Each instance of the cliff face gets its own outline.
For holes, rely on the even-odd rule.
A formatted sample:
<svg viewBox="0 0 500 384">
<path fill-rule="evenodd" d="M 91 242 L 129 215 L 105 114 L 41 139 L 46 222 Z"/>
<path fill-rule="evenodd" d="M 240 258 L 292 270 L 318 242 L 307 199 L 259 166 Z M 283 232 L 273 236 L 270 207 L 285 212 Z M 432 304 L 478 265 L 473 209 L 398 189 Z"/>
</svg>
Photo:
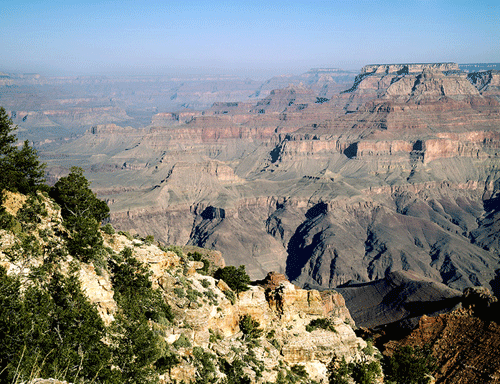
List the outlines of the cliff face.
<svg viewBox="0 0 500 384">
<path fill-rule="evenodd" d="M 367 65 L 362 68 L 359 75 L 374 74 L 372 73 L 382 74 L 395 73 L 399 74 L 420 73 L 425 70 L 446 71 L 459 71 L 460 69 L 457 63 L 448 62 L 450 63 L 421 63 L 399 64 L 377 64 Z"/>
<path fill-rule="evenodd" d="M 435 375 L 437 383 L 500 383 L 500 355 L 498 349 L 500 341 L 500 327 L 497 323 L 484 321 L 465 310 L 457 310 L 448 314 L 431 317 L 424 316 L 415 330 L 398 345 L 416 345 L 421 346 L 428 345 L 432 347 L 433 354 L 437 359 L 438 369 Z M 390 349 L 394 348 L 397 344 L 393 342 L 386 346 Z"/>
</svg>

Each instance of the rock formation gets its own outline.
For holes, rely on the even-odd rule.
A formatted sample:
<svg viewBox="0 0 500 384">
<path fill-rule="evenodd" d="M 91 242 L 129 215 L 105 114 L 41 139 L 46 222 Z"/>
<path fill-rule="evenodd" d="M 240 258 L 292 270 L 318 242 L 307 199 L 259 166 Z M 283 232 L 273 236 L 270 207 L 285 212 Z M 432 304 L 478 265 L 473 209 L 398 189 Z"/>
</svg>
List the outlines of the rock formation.
<svg viewBox="0 0 500 384">
<path fill-rule="evenodd" d="M 418 326 L 410 335 L 400 342 L 392 342 L 387 345 L 389 351 L 393 349 L 398 345 L 406 345 L 421 346 L 428 345 L 432 347 L 433 354 L 437 359 L 438 370 L 434 374 L 437 384 L 446 383 L 500 383 L 500 356 L 498 348 L 500 341 L 500 327 L 497 323 L 485 321 L 472 315 L 467 311 L 462 309 L 434 317 L 425 316 L 421 318 Z"/>
<path fill-rule="evenodd" d="M 422 65 L 382 65 L 365 67 L 349 91 L 325 99 L 299 84 L 271 92 L 263 99 L 256 101 L 219 103 L 185 124 L 157 126 L 136 130 L 133 136 L 102 132 L 90 133 L 59 149 L 49 161 L 49 168 L 73 161 L 86 165 L 95 191 L 111 204 L 113 224 L 122 229 L 134 229 L 143 234 L 149 233 L 169 244 L 189 244 L 220 250 L 230 265 L 245 264 L 253 279 L 262 279 L 270 269 L 284 274 L 297 286 L 332 288 L 348 282 L 361 283 L 381 279 L 393 271 L 411 271 L 457 290 L 479 285 L 493 288 L 500 268 L 498 253 L 498 194 L 500 190 L 498 163 L 500 148 L 500 105 L 495 97 L 486 95 L 483 87 L 491 82 L 486 73 L 475 76 L 461 72 L 454 63 Z"/>
<path fill-rule="evenodd" d="M 102 233 L 107 253 L 118 254 L 126 248 L 150 271 L 149 279 L 172 309 L 174 321 L 156 324 L 150 319 L 150 326 L 163 335 L 164 342 L 174 348 L 179 361 L 160 379 L 166 382 L 194 380 L 200 369 L 193 357 L 195 347 L 205 351 L 215 358 L 215 373 L 219 379 L 223 380 L 222 360 L 231 364 L 236 360 L 244 360 L 245 373 L 254 383 L 275 382 L 279 372 L 285 372 L 295 365 L 303 366 L 312 381 L 325 381 L 327 377 L 327 367 L 334 356 L 343 356 L 348 362 L 373 360 L 372 355 L 365 355 L 366 342 L 356 336 L 353 330 L 354 323 L 340 294 L 334 291 L 322 292 L 301 289 L 293 285 L 282 275 L 270 273 L 265 280 L 238 294 L 232 291 L 224 281 L 198 273 L 205 263 L 188 259 L 191 252 L 202 252 L 203 258 L 224 265 L 219 255 L 195 247 L 162 249 L 139 237 L 134 238 L 129 234 L 112 234 Z M 57 265 L 63 273 L 75 268 L 84 293 L 97 308 L 106 325 L 111 325 L 119 311 L 109 268 L 103 267 L 97 271 L 94 264 L 82 262 L 68 255 Z M 10 256 L 13 244 L 20 241 L 13 232 L 1 229 L 0 265 L 11 275 L 23 275 L 23 284 L 29 285 L 33 268 L 43 264 L 44 254 L 30 258 L 21 258 L 26 261 L 22 266 Z M 49 237 L 39 239 L 44 244 L 64 241 L 60 238 L 65 230 L 61 225 L 60 212 L 51 200 L 41 197 L 49 214 L 32 228 L 34 233 L 43 228 Z M 245 316 L 250 316 L 260 330 L 257 336 L 251 337 L 243 332 L 240 323 Z M 25 199 L 17 194 L 10 194 L 5 205 L 13 215 Z M 326 319 L 333 329 L 308 329 L 310 322 L 318 319 Z"/>
</svg>

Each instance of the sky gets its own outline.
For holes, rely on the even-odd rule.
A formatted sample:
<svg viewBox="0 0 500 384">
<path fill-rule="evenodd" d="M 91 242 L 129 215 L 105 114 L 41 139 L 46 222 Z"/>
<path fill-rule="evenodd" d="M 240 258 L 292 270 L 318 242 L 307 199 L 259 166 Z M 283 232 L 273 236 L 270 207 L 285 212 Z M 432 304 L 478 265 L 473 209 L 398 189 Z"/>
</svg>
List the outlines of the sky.
<svg viewBox="0 0 500 384">
<path fill-rule="evenodd" d="M 67 75 L 148 75 L 225 74 L 257 79 L 283 74 L 300 74 L 311 68 L 323 67 L 359 70 L 363 65 L 380 63 L 443 62 L 471 63 L 482 62 L 500 62 L 500 6 L 497 1 L 441 1 L 437 0 L 373 1 L 358 0 L 310 1 L 235 0 L 231 1 L 176 1 L 138 0 L 102 1 L 68 0 L 60 1 L 2 0 L 0 7 L 0 72 L 15 73 L 40 73 L 47 76 Z"/>
</svg>

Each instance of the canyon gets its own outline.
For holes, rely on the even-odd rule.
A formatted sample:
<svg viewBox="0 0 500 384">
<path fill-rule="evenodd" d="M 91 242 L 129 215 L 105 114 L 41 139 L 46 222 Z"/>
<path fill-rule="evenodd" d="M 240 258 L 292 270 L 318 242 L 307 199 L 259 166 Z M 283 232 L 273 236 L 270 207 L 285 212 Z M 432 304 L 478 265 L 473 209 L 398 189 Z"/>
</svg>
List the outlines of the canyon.
<svg viewBox="0 0 500 384">
<path fill-rule="evenodd" d="M 357 76 L 342 70 L 314 69 L 300 76 L 276 77 L 262 84 L 217 78 L 199 88 L 199 79 L 184 82 L 176 88 L 173 79 L 131 79 L 127 89 L 105 78 L 57 80 L 67 86 L 86 85 L 89 91 L 57 98 L 58 105 L 70 106 L 68 111 L 47 108 L 40 112 L 30 112 L 33 98 L 26 98 L 24 108 L 10 113 L 15 123 L 28 123 L 32 117 L 50 129 L 70 129 L 73 121 L 76 132 L 94 121 L 92 127 L 78 137 L 38 141 L 39 154 L 48 165 L 48 180 L 56 181 L 72 164 L 84 167 L 96 193 L 111 206 L 111 221 L 117 228 L 151 234 L 167 244 L 189 244 L 222 251 L 229 265 L 245 264 L 252 278 L 262 278 L 269 270 L 285 273 L 292 282 L 303 287 L 330 288 L 349 283 L 364 283 L 385 278 L 390 271 L 410 271 L 458 290 L 478 284 L 493 288 L 499 266 L 498 212 L 500 127 L 500 78 L 497 69 L 466 73 L 456 63 L 366 65 Z M 202 110 L 196 102 L 174 113 L 150 108 L 144 103 L 132 108 L 133 92 L 144 93 L 141 82 L 160 87 L 170 84 L 179 94 L 190 89 L 192 101 L 198 97 L 194 89 L 219 91 L 216 103 L 207 98 Z M 3 91 L 22 93 L 25 87 L 48 85 L 48 80 L 36 76 L 11 79 L 19 84 Z M 111 86 L 122 103 L 103 105 L 105 86 Z M 156 96 L 163 101 L 174 96 L 159 92 Z M 142 107 L 142 119 L 132 119 Z M 56 104 L 46 100 L 45 107 Z"/>
<path fill-rule="evenodd" d="M 154 114 L 149 125 L 142 128 L 124 127 L 114 124 L 98 124 L 77 139 L 40 154 L 48 164 L 49 178 L 57 179 L 71 163 L 86 168 L 94 191 L 111 206 L 111 222 L 116 227 L 154 236 L 167 244 L 189 244 L 222 251 L 229 265 L 245 264 L 252 279 L 262 278 L 269 271 L 285 273 L 292 282 L 302 287 L 331 288 L 350 282 L 363 283 L 385 278 L 390 271 L 411 271 L 458 290 L 475 285 L 491 286 L 499 269 L 498 200 L 499 187 L 500 111 L 497 70 L 465 74 L 455 63 L 365 66 L 354 81 L 354 85 L 334 94 L 320 94 L 316 88 L 300 84 L 269 91 L 265 97 L 254 101 L 217 102 L 204 111 Z"/>
<path fill-rule="evenodd" d="M 315 88 L 300 84 L 270 91 L 267 96 L 256 101 L 217 102 L 204 111 L 153 115 L 149 126 L 141 128 L 124 127 L 114 124 L 96 125 L 82 136 L 51 151 L 39 152 L 49 165 L 49 176 L 55 179 L 64 172 L 65 164 L 78 164 L 87 169 L 94 191 L 111 206 L 111 222 L 118 228 L 151 234 L 167 244 L 188 244 L 219 250 L 231 266 L 245 264 L 252 278 L 261 278 L 272 270 L 286 274 L 291 281 L 300 286 L 331 288 L 350 282 L 361 283 L 382 279 L 393 270 L 411 271 L 458 290 L 475 285 L 491 286 L 499 269 L 498 202 L 499 185 L 500 111 L 497 70 L 472 73 L 462 72 L 456 63 L 366 66 L 345 91 L 323 97 Z"/>
<path fill-rule="evenodd" d="M 47 181 L 54 182 L 74 165 L 83 167 L 97 196 L 109 203 L 112 226 L 127 233 L 102 233 L 108 253 L 121 254 L 127 247 L 150 270 L 150 280 L 175 313 L 176 322 L 161 327 L 166 344 L 174 345 L 180 361 L 162 380 L 193 380 L 201 369 L 191 357 L 197 347 L 233 362 L 246 355 L 245 373 L 253 382 L 276 381 L 282 373 L 302 365 L 311 379 L 325 382 L 330 364 L 340 355 L 353 362 L 366 361 L 368 344 L 354 334 L 373 337 L 376 346 L 386 355 L 403 345 L 430 346 L 439 363 L 434 382 L 498 382 L 498 296 L 500 292 L 500 159 L 500 71 L 490 69 L 468 73 L 455 63 L 366 65 L 356 77 L 341 71 L 315 69 L 285 84 L 281 77 L 247 90 L 246 97 L 207 103 L 204 109 L 186 108 L 171 112 L 164 110 L 130 113 L 130 109 L 95 104 L 91 108 L 102 120 L 73 105 L 69 116 L 53 108 L 36 113 L 48 129 L 66 127 L 73 137 L 47 139 L 37 144 L 42 160 L 47 163 Z M 78 276 L 87 295 L 106 324 L 111 324 L 117 311 L 108 273 L 81 262 Z M 216 267 L 244 265 L 254 281 L 248 290 L 235 295 L 224 281 L 198 273 L 204 264 L 187 257 L 192 252 L 200 252 Z M 29 265 L 20 268 L 11 262 L 5 247 L 16 241 L 12 234 L 2 233 L 1 264 L 9 274 L 29 277 Z M 241 319 L 246 316 L 258 321 L 265 334 L 256 348 L 245 334 Z M 307 329 L 314 321 L 328 318 L 336 331 Z M 64 231 L 55 205 L 44 200 L 58 231 Z M 31 122 L 29 108 L 10 113 L 16 121 Z M 215 369 L 219 378 L 224 377 L 224 364 Z M 83 134 L 75 132 L 95 121 Z M 28 78 L 23 81 L 39 82 L 44 79 Z M 87 97 L 77 103 L 91 103 Z M 158 245 L 151 244 L 152 234 Z"/>
</svg>

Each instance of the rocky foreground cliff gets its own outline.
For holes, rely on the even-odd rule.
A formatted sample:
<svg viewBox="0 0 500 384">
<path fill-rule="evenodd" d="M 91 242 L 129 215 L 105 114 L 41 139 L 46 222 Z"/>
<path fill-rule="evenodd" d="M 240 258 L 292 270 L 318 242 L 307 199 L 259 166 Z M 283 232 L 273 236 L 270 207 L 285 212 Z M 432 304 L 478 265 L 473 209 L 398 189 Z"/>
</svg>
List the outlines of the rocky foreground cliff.
<svg viewBox="0 0 500 384">
<path fill-rule="evenodd" d="M 55 371 L 56 379 L 85 383 L 79 375 L 88 365 L 96 371 L 94 379 L 109 368 L 111 377 L 114 369 L 122 375 L 135 375 L 134 367 L 141 367 L 140 374 L 165 382 L 233 382 L 236 378 L 256 383 L 310 381 L 323 382 L 327 380 L 329 363 L 344 358 L 348 362 L 358 363 L 376 360 L 366 342 L 356 336 L 353 330 L 354 323 L 340 294 L 333 292 L 306 291 L 291 284 L 282 274 L 271 274 L 240 292 L 233 291 L 224 281 L 206 274 L 225 264 L 219 254 L 198 248 L 164 248 L 154 244 L 151 238 L 132 237 L 129 233 L 115 233 L 109 225 L 102 230 L 104 258 L 99 261 L 83 262 L 80 257 L 72 257 L 65 251 L 66 233 L 59 210 L 52 200 L 41 194 L 34 200 L 18 194 L 7 193 L 5 205 L 12 224 L 9 229 L 0 229 L 0 258 L 3 308 L 0 317 L 5 320 L 4 313 L 12 305 L 8 293 L 15 281 L 21 283 L 21 295 L 31 297 L 36 290 L 57 287 L 57 292 L 47 291 L 45 308 L 57 305 L 50 321 L 41 312 L 33 324 L 52 321 L 60 316 L 57 304 L 58 300 L 65 300 L 61 310 L 65 314 L 74 304 L 79 308 L 78 316 L 89 316 L 90 307 L 86 307 L 78 297 L 79 288 L 97 311 L 104 324 L 88 332 L 108 329 L 107 334 L 99 343 L 103 343 L 101 355 L 117 342 L 119 353 L 134 347 L 135 334 L 147 325 L 158 342 L 153 349 L 147 340 L 141 339 L 142 350 L 148 351 L 145 365 L 132 353 L 124 363 L 111 356 L 108 363 L 116 367 L 99 366 L 98 356 L 89 356 L 82 341 L 75 352 L 81 356 L 80 370 L 69 369 L 75 377 L 68 377 L 64 371 Z M 56 364 L 51 353 L 64 355 L 63 351 L 53 350 L 43 360 L 19 350 L 11 353 L 19 361 L 15 379 L 24 381 L 32 378 L 21 376 L 19 368 L 26 361 L 33 361 L 33 376 L 43 372 L 43 364 Z M 150 308 L 146 304 L 156 293 L 145 297 L 146 302 L 128 309 L 124 299 L 129 284 L 134 295 L 142 295 L 148 280 L 164 302 Z M 60 337 L 62 349 L 69 331 L 66 322 L 56 322 L 57 326 L 49 332 Z M 141 310 L 145 304 L 147 323 L 135 319 L 130 330 L 124 317 Z M 91 320 L 87 319 L 71 325 L 69 329 L 77 329 Z M 168 370 L 150 371 L 161 365 L 168 366 Z M 166 304 L 164 315 L 155 315 Z M 122 345 L 125 337 L 130 337 L 128 346 Z M 31 343 L 40 343 L 41 334 Z M 120 282 L 126 275 L 131 280 Z M 32 302 L 29 311 L 38 304 Z M 58 262 L 53 264 L 57 254 Z"/>
</svg>

